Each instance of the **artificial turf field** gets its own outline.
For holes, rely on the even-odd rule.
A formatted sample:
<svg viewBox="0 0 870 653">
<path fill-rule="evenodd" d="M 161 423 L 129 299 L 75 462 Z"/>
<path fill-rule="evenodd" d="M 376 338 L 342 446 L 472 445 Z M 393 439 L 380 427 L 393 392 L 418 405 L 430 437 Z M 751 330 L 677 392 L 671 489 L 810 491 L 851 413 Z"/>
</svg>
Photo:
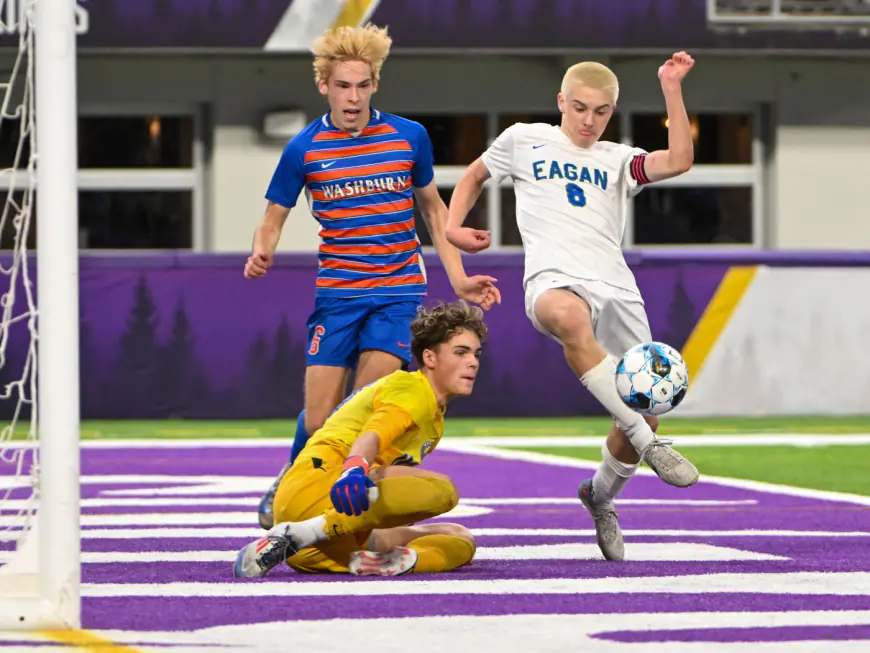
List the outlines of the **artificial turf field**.
<svg viewBox="0 0 870 653">
<path fill-rule="evenodd" d="M 870 419 L 664 420 L 661 432 L 698 465 L 703 479 L 691 489 L 671 488 L 642 468 L 617 503 L 626 539 L 626 561 L 603 562 L 595 544 L 593 523 L 576 499 L 576 484 L 593 473 L 607 420 L 452 420 L 440 447 L 424 465 L 453 477 L 462 501 L 448 518 L 473 530 L 479 547 L 473 564 L 445 574 L 376 579 L 300 575 L 283 567 L 263 579 L 243 581 L 232 578 L 231 563 L 237 549 L 261 534 L 254 515 L 258 499 L 284 461 L 292 422 L 93 422 L 82 424 L 83 633 L 2 634 L 3 650 L 55 651 L 64 643 L 95 651 L 278 651 L 295 650 L 346 651 L 351 640 L 381 651 L 529 651 L 760 652 L 861 651 L 870 649 L 870 487 Z M 24 498 L 24 489 L 15 489 L 0 508 L 7 527 Z M 17 533 L 0 530 L 0 555 L 8 559 Z"/>
</svg>

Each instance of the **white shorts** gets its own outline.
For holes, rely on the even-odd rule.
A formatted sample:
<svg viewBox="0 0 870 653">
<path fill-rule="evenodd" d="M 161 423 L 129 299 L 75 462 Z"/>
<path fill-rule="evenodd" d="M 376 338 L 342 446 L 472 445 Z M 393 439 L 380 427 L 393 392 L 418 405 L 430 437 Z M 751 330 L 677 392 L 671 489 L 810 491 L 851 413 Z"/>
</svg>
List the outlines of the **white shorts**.
<svg viewBox="0 0 870 653">
<path fill-rule="evenodd" d="M 549 271 L 539 273 L 527 281 L 525 291 L 525 307 L 527 316 L 538 331 L 559 342 L 558 338 L 542 326 L 538 320 L 534 308 L 537 301 L 544 292 L 554 289 L 566 289 L 572 291 L 589 304 L 591 311 L 592 325 L 595 338 L 610 355 L 620 357 L 634 345 L 652 341 L 652 337 L 642 297 L 637 293 L 615 287 L 599 281 L 577 279 L 557 272 Z"/>
</svg>

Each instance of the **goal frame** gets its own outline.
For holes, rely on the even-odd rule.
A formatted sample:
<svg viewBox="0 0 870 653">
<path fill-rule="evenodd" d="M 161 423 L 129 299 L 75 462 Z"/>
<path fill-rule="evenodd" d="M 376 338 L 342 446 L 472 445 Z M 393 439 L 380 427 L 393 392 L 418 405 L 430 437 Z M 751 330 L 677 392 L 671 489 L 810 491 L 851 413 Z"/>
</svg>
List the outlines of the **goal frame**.
<svg viewBox="0 0 870 653">
<path fill-rule="evenodd" d="M 36 238 L 38 334 L 37 396 L 32 409 L 37 411 L 39 458 L 38 511 L 26 540 L 0 574 L 0 630 L 48 630 L 81 628 L 80 439 L 78 231 L 77 163 L 77 51 L 75 21 L 75 0 L 34 0 L 33 11 L 35 70 L 35 128 L 38 205 Z"/>
</svg>

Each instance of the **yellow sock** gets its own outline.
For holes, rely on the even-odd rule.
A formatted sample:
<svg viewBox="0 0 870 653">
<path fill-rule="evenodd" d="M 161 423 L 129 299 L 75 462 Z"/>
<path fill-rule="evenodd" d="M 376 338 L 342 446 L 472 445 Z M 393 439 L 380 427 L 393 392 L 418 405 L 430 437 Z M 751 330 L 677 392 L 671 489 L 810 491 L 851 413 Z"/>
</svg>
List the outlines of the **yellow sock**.
<svg viewBox="0 0 870 653">
<path fill-rule="evenodd" d="M 418 553 L 418 559 L 413 573 L 441 572 L 450 571 L 471 562 L 475 551 L 474 547 L 468 540 L 457 536 L 441 534 L 425 535 L 414 540 L 407 546 Z"/>
<path fill-rule="evenodd" d="M 366 512 L 358 516 L 348 516 L 331 509 L 324 516 L 326 521 L 324 529 L 330 539 L 367 531 L 405 526 L 441 515 L 453 509 L 458 504 L 458 495 L 452 482 L 446 479 L 426 476 L 396 476 L 386 478 L 378 482 L 379 498 Z"/>
</svg>

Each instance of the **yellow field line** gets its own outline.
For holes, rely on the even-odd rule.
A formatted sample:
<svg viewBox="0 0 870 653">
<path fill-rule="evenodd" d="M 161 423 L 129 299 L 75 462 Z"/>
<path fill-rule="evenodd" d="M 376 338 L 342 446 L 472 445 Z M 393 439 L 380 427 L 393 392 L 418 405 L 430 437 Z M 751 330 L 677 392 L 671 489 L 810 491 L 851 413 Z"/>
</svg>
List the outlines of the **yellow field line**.
<svg viewBox="0 0 870 653">
<path fill-rule="evenodd" d="M 40 635 L 54 642 L 85 651 L 90 651 L 96 653 L 142 653 L 140 650 L 116 643 L 85 630 L 58 630 L 56 631 L 40 631 Z"/>
</svg>

